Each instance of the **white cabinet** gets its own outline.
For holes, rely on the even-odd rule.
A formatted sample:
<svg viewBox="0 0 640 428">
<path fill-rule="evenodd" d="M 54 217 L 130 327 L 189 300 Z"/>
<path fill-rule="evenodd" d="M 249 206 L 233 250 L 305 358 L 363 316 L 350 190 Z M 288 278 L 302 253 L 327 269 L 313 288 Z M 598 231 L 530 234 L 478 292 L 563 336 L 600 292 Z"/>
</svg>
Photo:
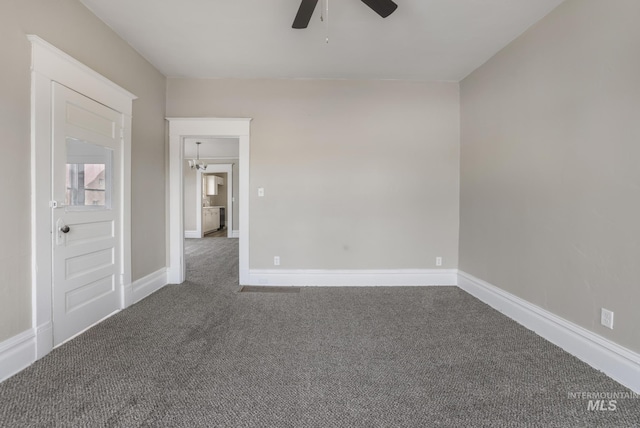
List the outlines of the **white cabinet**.
<svg viewBox="0 0 640 428">
<path fill-rule="evenodd" d="M 217 195 L 218 193 L 218 186 L 220 185 L 224 185 L 224 178 L 213 175 L 207 175 L 206 178 L 206 195 Z"/>
<path fill-rule="evenodd" d="M 211 229 L 214 230 L 218 230 L 220 227 L 220 209 L 218 208 L 214 208 L 209 210 L 213 213 L 211 213 Z"/>
<path fill-rule="evenodd" d="M 218 193 L 218 185 L 216 181 L 217 176 L 208 175 L 210 176 L 206 176 L 206 195 L 217 195 Z"/>
<path fill-rule="evenodd" d="M 208 233 L 220 229 L 220 208 L 216 207 L 204 207 L 202 210 L 202 223 L 203 233 Z"/>
</svg>

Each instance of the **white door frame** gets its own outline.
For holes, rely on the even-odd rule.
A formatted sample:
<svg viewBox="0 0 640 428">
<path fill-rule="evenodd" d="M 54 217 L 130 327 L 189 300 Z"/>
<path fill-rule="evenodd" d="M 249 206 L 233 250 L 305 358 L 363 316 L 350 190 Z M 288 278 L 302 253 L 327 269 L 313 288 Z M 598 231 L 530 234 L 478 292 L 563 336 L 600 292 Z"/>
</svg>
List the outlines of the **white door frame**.
<svg viewBox="0 0 640 428">
<path fill-rule="evenodd" d="M 196 187 L 196 233 L 200 238 L 204 237 L 202 223 L 202 182 L 203 174 L 216 173 L 227 173 L 227 183 L 224 184 L 227 186 L 227 202 L 226 213 L 227 237 L 230 238 L 233 236 L 233 184 L 233 164 L 208 164 L 205 171 L 197 170 Z"/>
<path fill-rule="evenodd" d="M 239 251 L 239 280 L 241 285 L 247 285 L 249 277 L 249 188 L 250 152 L 250 118 L 166 118 L 169 122 L 169 192 L 168 205 L 169 219 L 168 252 L 169 264 L 167 274 L 169 284 L 181 284 L 185 279 L 184 244 L 184 178 L 183 174 L 184 160 L 184 146 L 185 138 L 239 138 L 239 144 Z"/>
<path fill-rule="evenodd" d="M 137 97 L 37 36 L 29 34 L 28 38 L 32 45 L 31 86 L 32 99 L 31 108 L 31 182 L 32 198 L 31 202 L 32 222 L 31 232 L 32 246 L 32 322 L 36 337 L 36 359 L 43 357 L 53 349 L 52 289 L 52 249 L 51 210 L 50 203 L 52 196 L 51 178 L 52 168 L 51 146 L 52 138 L 52 82 L 57 82 L 121 113 L 123 118 L 123 134 L 121 190 L 121 226 L 119 232 L 121 236 L 121 282 L 120 287 L 121 309 L 128 304 L 125 289 L 131 285 L 131 137 L 132 103 Z"/>
</svg>

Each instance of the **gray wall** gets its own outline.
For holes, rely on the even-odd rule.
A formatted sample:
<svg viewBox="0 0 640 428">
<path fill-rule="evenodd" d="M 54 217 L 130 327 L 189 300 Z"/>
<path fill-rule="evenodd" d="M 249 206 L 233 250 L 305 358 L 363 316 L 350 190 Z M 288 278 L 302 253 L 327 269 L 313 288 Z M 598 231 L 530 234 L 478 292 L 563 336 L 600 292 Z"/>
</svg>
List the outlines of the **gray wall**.
<svg viewBox="0 0 640 428">
<path fill-rule="evenodd" d="M 165 201 L 164 142 L 165 78 L 76 0 L 1 0 L 0 5 L 0 50 L 3 56 L 0 72 L 0 186 L 3 202 L 0 212 L 0 222 L 6 225 L 0 245 L 0 342 L 31 327 L 30 222 L 30 61 L 31 47 L 25 34 L 37 35 L 138 96 L 134 103 L 132 140 L 133 252 L 133 274 L 134 280 L 165 266 Z"/>
<path fill-rule="evenodd" d="M 460 269 L 637 352 L 640 348 L 640 322 L 638 278 L 640 274 L 640 167 L 640 53 L 640 3 L 636 0 L 569 0 L 461 82 L 461 194 Z M 615 329 L 610 331 L 599 324 L 601 306 L 615 311 Z"/>
<path fill-rule="evenodd" d="M 457 83 L 418 83 L 389 81 L 276 80 L 208 80 L 168 79 L 167 114 L 172 117 L 209 116 L 254 118 L 251 124 L 250 217 L 250 268 L 273 268 L 273 255 L 281 256 L 281 268 L 358 269 L 435 268 L 435 256 L 443 257 L 445 268 L 457 268 L 459 177 L 459 88 Z M 266 196 L 257 198 L 257 187 L 264 187 Z"/>
</svg>

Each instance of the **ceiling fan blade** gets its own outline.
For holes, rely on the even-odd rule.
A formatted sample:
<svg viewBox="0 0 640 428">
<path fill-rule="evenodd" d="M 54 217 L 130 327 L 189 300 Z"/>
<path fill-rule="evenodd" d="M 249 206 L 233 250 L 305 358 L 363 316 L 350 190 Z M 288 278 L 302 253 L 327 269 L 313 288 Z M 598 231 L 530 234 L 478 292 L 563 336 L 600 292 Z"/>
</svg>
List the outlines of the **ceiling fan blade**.
<svg viewBox="0 0 640 428">
<path fill-rule="evenodd" d="M 361 0 L 368 6 L 382 17 L 385 18 L 391 14 L 396 10 L 397 4 L 390 0 Z"/>
<path fill-rule="evenodd" d="M 312 15 L 317 4 L 318 0 L 302 0 L 300 6 L 293 23 L 292 28 L 296 29 L 300 29 L 307 28 Z"/>
</svg>

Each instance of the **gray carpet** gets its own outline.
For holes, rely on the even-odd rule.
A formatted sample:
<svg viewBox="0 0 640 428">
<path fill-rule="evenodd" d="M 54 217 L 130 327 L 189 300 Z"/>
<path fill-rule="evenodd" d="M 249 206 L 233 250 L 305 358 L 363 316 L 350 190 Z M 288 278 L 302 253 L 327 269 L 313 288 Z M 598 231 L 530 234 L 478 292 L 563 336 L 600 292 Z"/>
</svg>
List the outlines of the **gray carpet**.
<svg viewBox="0 0 640 428">
<path fill-rule="evenodd" d="M 343 288 L 304 288 L 298 293 L 238 292 L 237 239 L 212 238 L 188 241 L 187 250 L 188 281 L 180 286 L 169 286 L 60 347 L 24 371 L 0 384 L 0 427 L 46 426 L 275 427 L 517 427 L 640 426 L 640 399 L 617 399 L 616 410 L 587 410 L 588 400 L 568 397 L 570 392 L 609 393 L 628 390 L 455 287 Z"/>
</svg>

